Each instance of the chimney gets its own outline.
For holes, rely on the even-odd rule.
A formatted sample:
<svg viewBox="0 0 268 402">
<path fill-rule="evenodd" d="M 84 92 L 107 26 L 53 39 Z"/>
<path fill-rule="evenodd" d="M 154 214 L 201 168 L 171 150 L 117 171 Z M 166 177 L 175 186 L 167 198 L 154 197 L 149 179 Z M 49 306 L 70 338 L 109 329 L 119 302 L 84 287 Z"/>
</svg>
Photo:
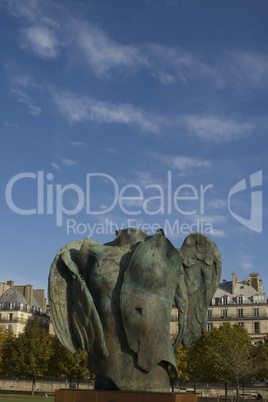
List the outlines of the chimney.
<svg viewBox="0 0 268 402">
<path fill-rule="evenodd" d="M 235 290 L 238 278 L 236 274 L 235 273 L 234 271 L 232 274 L 232 294 L 236 293 L 235 292 Z"/>
<path fill-rule="evenodd" d="M 7 280 L 7 284 L 10 288 L 11 290 L 14 286 L 14 281 L 10 281 L 12 280 L 8 281 Z"/>
<path fill-rule="evenodd" d="M 259 291 L 260 295 L 263 295 L 263 288 L 262 281 L 260 278 L 259 283 Z"/>
<path fill-rule="evenodd" d="M 260 283 L 261 281 L 259 277 L 259 274 L 257 273 L 251 273 L 250 275 L 249 273 L 250 280 L 250 284 L 257 292 L 261 294 L 262 292 L 262 284 Z"/>
<path fill-rule="evenodd" d="M 30 307 L 32 307 L 32 303 L 33 291 L 33 285 L 31 285 L 27 284 L 26 286 L 25 284 L 25 292 L 24 296 L 28 303 L 29 303 Z"/>
</svg>

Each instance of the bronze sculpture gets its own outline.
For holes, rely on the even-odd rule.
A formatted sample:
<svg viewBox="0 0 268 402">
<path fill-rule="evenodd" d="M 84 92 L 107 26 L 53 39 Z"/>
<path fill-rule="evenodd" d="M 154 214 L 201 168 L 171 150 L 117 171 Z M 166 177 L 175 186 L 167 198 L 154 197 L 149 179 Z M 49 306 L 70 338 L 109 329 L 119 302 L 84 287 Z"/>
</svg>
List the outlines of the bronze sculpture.
<svg viewBox="0 0 268 402">
<path fill-rule="evenodd" d="M 186 347 L 192 342 L 198 339 L 206 329 L 207 317 L 207 309 L 220 280 L 221 260 L 219 249 L 213 241 L 202 233 L 196 232 L 187 236 L 181 248 L 177 250 L 164 235 L 160 228 L 155 235 L 149 236 L 143 231 L 130 228 L 116 232 L 116 240 L 102 245 L 87 238 L 83 241 L 71 242 L 58 253 L 51 267 L 49 282 L 49 298 L 52 320 L 55 332 L 63 345 L 72 352 L 81 347 L 88 352 L 88 368 L 96 374 L 95 389 L 117 389 L 129 391 L 169 391 L 168 363 L 176 373 L 177 369 L 173 350 L 182 342 Z M 174 303 L 178 310 L 178 335 L 174 344 L 171 343 L 169 326 L 171 310 Z"/>
</svg>

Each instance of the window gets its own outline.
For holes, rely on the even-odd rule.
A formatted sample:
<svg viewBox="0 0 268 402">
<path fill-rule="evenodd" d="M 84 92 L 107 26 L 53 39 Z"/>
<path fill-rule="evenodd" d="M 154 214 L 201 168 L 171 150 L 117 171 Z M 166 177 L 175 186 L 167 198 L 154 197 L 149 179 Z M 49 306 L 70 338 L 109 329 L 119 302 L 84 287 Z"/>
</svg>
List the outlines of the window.
<svg viewBox="0 0 268 402">
<path fill-rule="evenodd" d="M 227 317 L 227 309 L 223 309 L 222 312 L 222 314 L 223 318 Z"/>
<path fill-rule="evenodd" d="M 212 329 L 212 323 L 208 323 L 207 328 L 208 331 L 211 331 Z"/>
<path fill-rule="evenodd" d="M 0 314 L 0 321 L 2 319 L 1 312 Z"/>
<path fill-rule="evenodd" d="M 215 301 L 216 305 L 221 305 L 222 303 L 222 301 L 220 297 L 216 297 L 218 298 L 215 298 Z"/>
<path fill-rule="evenodd" d="M 258 322 L 254 322 L 254 333 L 259 334 L 260 332 L 260 323 Z"/>
<path fill-rule="evenodd" d="M 242 322 L 237 323 L 242 327 L 244 327 L 244 323 Z"/>
<path fill-rule="evenodd" d="M 212 310 L 208 310 L 208 317 L 209 319 L 212 318 Z"/>
<path fill-rule="evenodd" d="M 243 304 L 243 296 L 239 296 L 238 299 L 238 304 Z"/>
<path fill-rule="evenodd" d="M 238 309 L 238 316 L 239 318 L 243 318 L 243 309 Z"/>
<path fill-rule="evenodd" d="M 258 308 L 254 308 L 254 317 L 259 317 L 259 309 Z"/>
<path fill-rule="evenodd" d="M 9 316 L 9 320 L 12 321 L 13 319 L 13 313 L 10 313 Z"/>
<path fill-rule="evenodd" d="M 224 296 L 223 299 L 223 304 L 226 305 L 228 304 L 228 301 L 227 296 Z"/>
</svg>

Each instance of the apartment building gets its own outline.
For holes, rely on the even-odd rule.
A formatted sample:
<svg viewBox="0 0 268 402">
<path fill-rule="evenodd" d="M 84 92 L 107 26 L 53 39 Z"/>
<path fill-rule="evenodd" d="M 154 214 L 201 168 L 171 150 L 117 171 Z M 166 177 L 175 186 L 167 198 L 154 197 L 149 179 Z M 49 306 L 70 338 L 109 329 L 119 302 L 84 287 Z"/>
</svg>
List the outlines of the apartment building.
<svg viewBox="0 0 268 402">
<path fill-rule="evenodd" d="M 268 333 L 268 309 L 266 296 L 263 292 L 262 282 L 258 273 L 249 274 L 249 279 L 240 281 L 235 273 L 233 273 L 231 282 L 226 280 L 221 281 L 208 309 L 208 317 L 207 330 L 209 331 L 214 327 L 218 327 L 227 322 L 233 325 L 238 324 L 247 329 L 253 344 L 256 344 L 261 341 Z"/>
<path fill-rule="evenodd" d="M 49 325 L 49 317 L 47 314 L 47 301 L 45 297 L 45 289 L 34 290 L 33 285 L 27 284 L 28 285 L 15 286 L 13 281 L 9 281 L 6 283 L 0 282 L 0 326 L 13 331 L 16 336 L 23 331 L 24 328 L 27 323 L 33 321 L 34 319 L 38 319 L 41 327 L 48 329 Z"/>
</svg>

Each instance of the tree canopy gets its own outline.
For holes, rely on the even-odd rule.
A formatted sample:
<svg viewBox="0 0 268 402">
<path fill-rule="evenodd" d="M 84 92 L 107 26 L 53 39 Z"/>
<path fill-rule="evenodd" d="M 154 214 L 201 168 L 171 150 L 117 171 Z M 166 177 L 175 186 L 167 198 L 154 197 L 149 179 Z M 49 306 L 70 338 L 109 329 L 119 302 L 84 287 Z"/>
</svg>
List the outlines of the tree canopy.
<svg viewBox="0 0 268 402">
<path fill-rule="evenodd" d="M 237 387 L 237 395 L 239 392 L 239 383 L 244 382 L 260 375 L 260 372 L 264 378 L 266 368 L 268 363 L 268 347 L 264 344 L 257 346 L 253 346 L 247 331 L 239 325 L 231 325 L 227 323 L 218 328 L 214 328 L 210 331 L 205 333 L 193 344 L 188 349 L 182 361 L 182 368 L 186 369 L 183 374 L 184 378 L 188 378 L 195 382 L 225 382 L 236 383 Z M 181 354 L 180 349 L 176 353 Z M 180 365 L 180 360 L 177 360 Z"/>
<path fill-rule="evenodd" d="M 66 350 L 55 336 L 48 334 L 47 331 L 39 326 L 39 322 L 36 320 L 25 327 L 23 332 L 16 337 L 10 331 L 0 328 L 0 374 L 6 376 L 15 376 L 19 378 L 31 378 L 33 382 L 32 392 L 34 392 L 35 379 L 40 378 L 53 376 L 54 377 L 65 377 L 71 380 L 75 380 L 78 382 L 83 379 L 92 378 L 93 374 L 87 369 L 87 353 L 79 349 L 73 354 Z"/>
</svg>

